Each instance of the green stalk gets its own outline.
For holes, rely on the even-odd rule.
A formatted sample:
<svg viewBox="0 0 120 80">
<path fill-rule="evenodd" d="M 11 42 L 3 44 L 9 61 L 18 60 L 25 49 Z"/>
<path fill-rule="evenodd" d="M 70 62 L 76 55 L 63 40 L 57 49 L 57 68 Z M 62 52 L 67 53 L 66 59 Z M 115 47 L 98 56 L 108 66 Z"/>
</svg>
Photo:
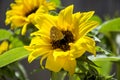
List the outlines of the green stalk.
<svg viewBox="0 0 120 80">
<path fill-rule="evenodd" d="M 111 35 L 107 36 L 112 46 L 111 45 L 112 49 L 112 51 L 117 57 L 116 48 L 117 48 L 115 42 L 115 41 Z"/>
<path fill-rule="evenodd" d="M 120 62 L 118 62 L 116 63 L 117 69 L 116 70 L 117 76 L 117 80 L 120 80 Z"/>
<path fill-rule="evenodd" d="M 64 80 L 65 77 L 67 73 L 63 71 L 59 71 L 61 72 L 51 72 L 51 79 L 49 80 Z"/>
</svg>

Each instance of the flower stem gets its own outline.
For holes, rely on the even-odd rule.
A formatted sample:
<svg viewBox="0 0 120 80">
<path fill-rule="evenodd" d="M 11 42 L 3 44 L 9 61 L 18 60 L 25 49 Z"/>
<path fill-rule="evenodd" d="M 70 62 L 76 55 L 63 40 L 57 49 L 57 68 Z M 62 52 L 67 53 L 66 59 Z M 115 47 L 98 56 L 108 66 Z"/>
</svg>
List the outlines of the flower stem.
<svg viewBox="0 0 120 80">
<path fill-rule="evenodd" d="M 64 80 L 65 77 L 67 73 L 63 71 L 59 71 L 61 72 L 51 72 L 51 79 L 49 80 Z"/>
</svg>

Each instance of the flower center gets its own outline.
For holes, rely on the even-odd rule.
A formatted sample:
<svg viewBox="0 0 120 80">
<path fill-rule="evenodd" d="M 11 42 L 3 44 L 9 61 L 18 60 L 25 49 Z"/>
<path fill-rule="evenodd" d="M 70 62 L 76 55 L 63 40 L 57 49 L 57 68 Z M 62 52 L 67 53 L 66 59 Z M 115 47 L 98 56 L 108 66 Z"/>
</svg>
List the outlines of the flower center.
<svg viewBox="0 0 120 80">
<path fill-rule="evenodd" d="M 55 49 L 59 48 L 63 50 L 64 51 L 70 50 L 70 48 L 69 43 L 74 42 L 73 34 L 69 31 L 62 31 L 62 32 L 64 36 L 64 38 L 60 40 L 50 42 L 52 43 L 53 50 L 54 49 Z"/>
<path fill-rule="evenodd" d="M 38 8 L 39 7 L 35 7 L 35 8 L 25 14 L 26 18 L 27 17 L 31 14 L 36 12 Z"/>
</svg>

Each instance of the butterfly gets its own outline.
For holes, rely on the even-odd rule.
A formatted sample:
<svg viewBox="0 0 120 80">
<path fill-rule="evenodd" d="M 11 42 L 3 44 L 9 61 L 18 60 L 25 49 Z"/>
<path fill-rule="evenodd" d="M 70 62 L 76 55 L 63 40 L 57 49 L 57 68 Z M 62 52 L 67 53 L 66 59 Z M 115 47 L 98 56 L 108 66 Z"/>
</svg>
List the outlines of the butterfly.
<svg viewBox="0 0 120 80">
<path fill-rule="evenodd" d="M 53 26 L 50 31 L 50 37 L 52 41 L 56 41 L 60 40 L 64 38 L 64 36 L 62 32 L 63 31 L 61 31 L 54 26 Z"/>
</svg>

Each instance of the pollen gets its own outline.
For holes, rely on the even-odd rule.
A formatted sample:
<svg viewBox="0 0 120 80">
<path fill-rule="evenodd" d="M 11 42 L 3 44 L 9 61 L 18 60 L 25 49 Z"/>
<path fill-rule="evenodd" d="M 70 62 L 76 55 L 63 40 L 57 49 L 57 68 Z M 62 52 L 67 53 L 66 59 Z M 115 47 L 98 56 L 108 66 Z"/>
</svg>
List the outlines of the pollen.
<svg viewBox="0 0 120 80">
<path fill-rule="evenodd" d="M 59 48 L 63 50 L 64 51 L 70 50 L 70 48 L 69 43 L 73 43 L 74 42 L 74 38 L 72 33 L 69 31 L 62 31 L 62 32 L 64 36 L 64 38 L 60 40 L 54 41 L 54 40 L 50 43 L 52 43 L 52 48 L 55 49 Z"/>
</svg>

